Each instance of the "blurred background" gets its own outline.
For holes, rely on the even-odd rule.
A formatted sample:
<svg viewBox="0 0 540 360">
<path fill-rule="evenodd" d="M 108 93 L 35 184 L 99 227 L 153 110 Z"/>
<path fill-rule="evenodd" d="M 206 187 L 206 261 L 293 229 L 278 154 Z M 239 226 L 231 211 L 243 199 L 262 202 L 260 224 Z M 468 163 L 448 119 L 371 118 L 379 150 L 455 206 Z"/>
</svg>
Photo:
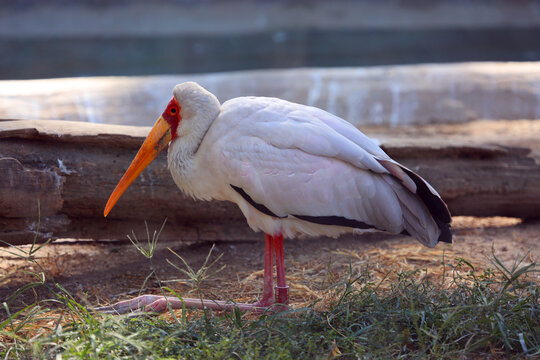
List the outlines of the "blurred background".
<svg viewBox="0 0 540 360">
<path fill-rule="evenodd" d="M 140 75 L 201 73 L 236 70 L 302 67 L 330 67 L 477 61 L 540 61 L 540 2 L 531 0 L 333 0 L 266 1 L 260 0 L 160 0 L 156 1 L 132 0 L 0 0 L 0 79 L 25 79 L 105 75 Z"/>
<path fill-rule="evenodd" d="M 0 119 L 68 120 L 150 126 L 170 98 L 173 85 L 189 80 L 198 82 L 216 95 L 222 102 L 239 95 L 273 96 L 326 109 L 357 125 L 397 125 L 439 123 L 462 123 L 477 119 L 540 119 L 540 2 L 531 0 L 426 0 L 336 1 L 188 0 L 78 0 L 0 0 Z"/>
</svg>

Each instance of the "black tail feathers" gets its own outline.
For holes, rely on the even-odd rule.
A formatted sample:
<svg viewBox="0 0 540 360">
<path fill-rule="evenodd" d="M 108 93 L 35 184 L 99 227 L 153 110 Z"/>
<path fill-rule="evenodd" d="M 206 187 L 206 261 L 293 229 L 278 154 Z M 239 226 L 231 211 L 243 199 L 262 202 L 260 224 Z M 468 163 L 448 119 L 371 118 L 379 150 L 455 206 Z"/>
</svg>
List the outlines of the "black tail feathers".
<svg viewBox="0 0 540 360">
<path fill-rule="evenodd" d="M 433 193 L 424 180 L 419 175 L 404 167 L 402 169 L 413 181 L 416 185 L 417 189 L 416 193 L 424 203 L 430 212 L 434 220 L 440 229 L 441 233 L 438 239 L 438 242 L 452 243 L 452 234 L 450 230 L 451 216 L 449 211 L 445 203 L 438 195 Z"/>
</svg>

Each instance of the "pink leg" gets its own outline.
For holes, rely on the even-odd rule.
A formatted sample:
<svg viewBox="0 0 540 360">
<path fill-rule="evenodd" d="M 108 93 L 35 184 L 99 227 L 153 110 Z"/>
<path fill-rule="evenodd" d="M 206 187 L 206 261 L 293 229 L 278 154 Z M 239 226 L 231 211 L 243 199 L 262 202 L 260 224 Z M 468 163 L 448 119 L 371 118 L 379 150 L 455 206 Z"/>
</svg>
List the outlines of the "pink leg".
<svg viewBox="0 0 540 360">
<path fill-rule="evenodd" d="M 274 302 L 273 297 L 273 263 L 274 241 L 273 237 L 265 233 L 265 241 L 264 264 L 263 287 L 263 296 L 261 300 L 255 304 L 258 306 L 265 307 L 271 306 Z"/>
<path fill-rule="evenodd" d="M 283 235 L 279 234 L 278 236 L 274 236 L 274 246 L 276 254 L 276 271 L 277 275 L 276 298 L 276 302 L 280 304 L 285 304 L 286 306 L 289 302 L 289 288 L 286 284 L 285 271 L 284 262 L 283 239 Z"/>
<path fill-rule="evenodd" d="M 242 311 L 248 311 L 252 310 L 263 311 L 274 303 L 273 294 L 273 253 L 276 252 L 276 261 L 277 281 L 275 302 L 282 304 L 289 304 L 289 288 L 286 284 L 284 264 L 283 241 L 283 235 L 273 236 L 265 234 L 264 276 L 263 281 L 263 296 L 260 301 L 254 304 L 237 303 L 231 302 L 213 300 L 169 297 L 154 295 L 144 295 L 133 299 L 122 301 L 112 305 L 96 308 L 94 310 L 106 313 L 114 313 L 121 314 L 133 311 L 138 312 L 165 312 L 169 306 L 174 309 L 191 308 L 203 309 L 206 308 L 216 310 L 227 310 L 238 309 Z"/>
</svg>

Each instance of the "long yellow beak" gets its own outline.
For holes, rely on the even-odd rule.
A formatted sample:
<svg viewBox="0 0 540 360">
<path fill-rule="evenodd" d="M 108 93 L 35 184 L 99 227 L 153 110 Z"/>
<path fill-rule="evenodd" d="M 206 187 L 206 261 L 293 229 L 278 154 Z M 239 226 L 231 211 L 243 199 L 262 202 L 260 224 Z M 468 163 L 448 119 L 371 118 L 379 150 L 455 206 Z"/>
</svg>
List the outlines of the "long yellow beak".
<svg viewBox="0 0 540 360">
<path fill-rule="evenodd" d="M 167 147 L 172 138 L 171 132 L 171 128 L 167 121 L 161 115 L 151 130 L 135 157 L 131 164 L 123 176 L 110 196 L 104 210 L 104 216 L 107 216 L 123 193 L 140 174 L 158 155 L 161 151 Z"/>
</svg>

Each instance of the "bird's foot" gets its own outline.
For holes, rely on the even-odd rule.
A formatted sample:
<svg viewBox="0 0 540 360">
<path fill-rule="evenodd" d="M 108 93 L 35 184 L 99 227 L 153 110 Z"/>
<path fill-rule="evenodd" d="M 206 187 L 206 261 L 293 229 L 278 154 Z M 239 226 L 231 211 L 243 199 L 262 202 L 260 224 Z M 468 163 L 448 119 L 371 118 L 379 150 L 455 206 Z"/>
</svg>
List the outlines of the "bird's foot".
<svg viewBox="0 0 540 360">
<path fill-rule="evenodd" d="M 279 312 L 283 311 L 288 310 L 289 298 L 289 286 L 282 287 L 276 286 L 275 289 L 275 299 L 272 293 L 263 295 L 263 298 L 254 304 L 259 310 L 263 308 L 263 311 Z"/>
<path fill-rule="evenodd" d="M 264 310 L 270 307 L 275 303 L 273 298 L 269 297 L 264 297 L 252 305 L 254 305 L 256 307 Z"/>
<path fill-rule="evenodd" d="M 276 286 L 275 289 L 275 304 L 274 309 L 276 312 L 280 312 L 288 310 L 289 298 L 289 286 L 279 287 L 281 286 Z"/>
<path fill-rule="evenodd" d="M 275 297 L 276 303 L 284 305 L 288 305 L 289 303 L 289 286 L 285 286 L 281 287 L 276 285 L 275 290 Z"/>
<path fill-rule="evenodd" d="M 186 298 L 168 297 L 156 295 L 143 295 L 132 299 L 118 302 L 112 305 L 94 308 L 93 310 L 104 313 L 117 314 L 124 314 L 129 312 L 144 313 L 161 313 L 167 310 L 169 307 L 173 309 L 209 309 L 221 311 L 225 311 L 237 309 L 241 311 L 250 311 L 254 310 L 262 312 L 266 310 L 266 306 L 261 306 L 257 303 L 255 304 L 237 303 L 229 301 L 225 301 L 201 299 Z"/>
</svg>

